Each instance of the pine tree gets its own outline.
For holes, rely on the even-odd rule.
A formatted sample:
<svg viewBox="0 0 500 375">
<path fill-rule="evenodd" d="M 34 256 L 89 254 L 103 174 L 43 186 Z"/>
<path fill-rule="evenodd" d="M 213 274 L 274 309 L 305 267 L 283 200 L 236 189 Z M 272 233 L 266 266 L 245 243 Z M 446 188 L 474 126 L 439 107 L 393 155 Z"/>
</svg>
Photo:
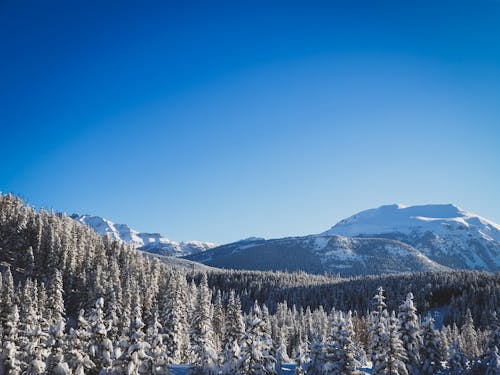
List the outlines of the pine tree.
<svg viewBox="0 0 500 375">
<path fill-rule="evenodd" d="M 499 351 L 497 347 L 495 347 L 488 363 L 485 375 L 500 375 L 500 356 Z"/>
<path fill-rule="evenodd" d="M 441 345 L 439 332 L 434 327 L 434 319 L 428 314 L 422 325 L 423 331 L 423 343 L 421 353 L 423 364 L 421 373 L 424 375 L 430 375 L 437 374 L 441 368 L 441 362 L 443 359 L 443 350 Z"/>
<path fill-rule="evenodd" d="M 388 315 L 385 302 L 384 290 L 379 286 L 377 293 L 374 297 L 376 304 L 376 311 L 373 311 L 371 315 L 371 324 L 369 330 L 371 341 L 370 350 L 373 367 L 373 375 L 386 374 L 388 365 L 387 361 L 388 359 L 388 353 L 390 346 L 390 333 L 388 327 Z"/>
<path fill-rule="evenodd" d="M 91 338 L 89 324 L 84 315 L 84 311 L 83 309 L 79 311 L 78 321 L 78 325 L 76 329 L 70 329 L 69 342 L 68 363 L 75 375 L 83 375 L 91 369 L 95 368 L 95 364 L 91 360 L 87 350 Z"/>
<path fill-rule="evenodd" d="M 187 311 L 186 307 L 187 299 L 186 291 L 187 285 L 184 275 L 177 273 L 173 273 L 169 278 L 165 293 L 162 297 L 161 318 L 164 336 L 164 341 L 167 352 L 166 355 L 168 363 L 180 363 L 187 359 L 187 355 L 189 343 L 188 326 L 186 319 L 187 315 Z"/>
<path fill-rule="evenodd" d="M 18 308 L 15 303 L 11 308 L 5 324 L 7 330 L 4 332 L 0 366 L 0 375 L 19 375 L 21 372 L 21 365 L 19 362 L 17 357 L 18 353 L 18 331 L 19 317 Z"/>
<path fill-rule="evenodd" d="M 413 302 L 413 295 L 410 291 L 407 295 L 403 304 L 399 306 L 398 316 L 399 322 L 399 329 L 402 343 L 407 355 L 406 367 L 410 375 L 418 375 L 420 372 L 421 362 L 420 353 L 420 349 L 422 345 L 422 340 L 420 322 L 419 318 L 417 314 L 417 310 Z"/>
<path fill-rule="evenodd" d="M 265 321 L 262 318 L 262 313 L 259 305 L 256 300 L 253 307 L 247 319 L 246 329 L 246 333 L 243 340 L 242 349 L 242 359 L 240 367 L 238 371 L 244 374 L 253 374 L 257 375 L 276 374 L 276 369 L 275 367 L 276 361 L 270 353 L 273 347 L 272 339 L 268 333 Z"/>
<path fill-rule="evenodd" d="M 354 341 L 354 330 L 352 320 L 352 314 L 350 310 L 345 316 L 341 314 L 339 318 L 339 323 L 340 323 L 338 340 L 340 352 L 339 354 L 342 371 L 342 374 L 347 375 L 362 375 L 360 370 L 361 365 L 356 358 L 356 347 Z"/>
<path fill-rule="evenodd" d="M 467 368 L 467 359 L 461 348 L 460 339 L 456 338 L 450 346 L 449 350 L 448 363 L 448 367 L 450 374 L 457 374 L 455 375 L 463 374 Z"/>
<path fill-rule="evenodd" d="M 151 345 L 150 351 L 151 363 L 151 370 L 153 375 L 166 375 L 170 374 L 167 364 L 166 352 L 166 348 L 163 342 L 163 334 L 161 334 L 162 327 L 158 320 L 158 313 L 154 311 L 153 316 L 153 320 L 152 324 L 148 327 L 147 332 L 148 341 Z"/>
<path fill-rule="evenodd" d="M 110 328 L 109 323 L 104 320 L 104 314 L 103 310 L 104 306 L 104 302 L 103 298 L 99 298 L 96 302 L 95 307 L 89 319 L 90 329 L 90 346 L 89 351 L 90 359 L 103 374 L 112 370 L 114 358 L 113 357 L 113 344 L 107 336 L 107 334 Z"/>
<path fill-rule="evenodd" d="M 388 325 L 390 341 L 389 342 L 389 349 L 387 353 L 387 374 L 402 375 L 408 375 L 407 369 L 405 365 L 405 361 L 407 361 L 407 356 L 400 337 L 398 321 L 394 312 L 392 312 L 389 321 L 389 325 Z"/>
<path fill-rule="evenodd" d="M 302 331 L 299 329 L 297 340 L 294 351 L 294 361 L 296 365 L 295 375 L 304 375 L 307 362 L 307 351 L 306 344 L 303 338 Z"/>
<path fill-rule="evenodd" d="M 211 293 L 208 287 L 207 276 L 203 274 L 199 287 L 197 308 L 194 312 L 192 326 L 193 348 L 192 346 L 193 363 L 194 367 L 193 372 L 201 374 L 213 374 L 216 370 L 217 356 L 214 339 L 214 334 L 212 324 Z"/>
<path fill-rule="evenodd" d="M 129 345 L 126 355 L 126 374 L 129 375 L 152 374 L 152 369 L 147 365 L 152 363 L 151 359 L 147 353 L 151 349 L 150 344 L 144 341 L 145 335 L 143 331 L 145 324 L 143 323 L 140 309 L 138 305 L 135 306 L 134 319 L 131 327 Z"/>
<path fill-rule="evenodd" d="M 471 312 L 468 308 L 465 317 L 464 323 L 461 329 L 461 333 L 460 337 L 464 352 L 469 360 L 473 361 L 472 360 L 479 356 L 478 338 Z"/>
<path fill-rule="evenodd" d="M 230 291 L 228 302 L 225 323 L 222 355 L 223 359 L 222 370 L 223 374 L 235 374 L 241 360 L 241 345 L 245 332 L 245 324 L 242 317 L 241 308 L 233 289 Z"/>
</svg>

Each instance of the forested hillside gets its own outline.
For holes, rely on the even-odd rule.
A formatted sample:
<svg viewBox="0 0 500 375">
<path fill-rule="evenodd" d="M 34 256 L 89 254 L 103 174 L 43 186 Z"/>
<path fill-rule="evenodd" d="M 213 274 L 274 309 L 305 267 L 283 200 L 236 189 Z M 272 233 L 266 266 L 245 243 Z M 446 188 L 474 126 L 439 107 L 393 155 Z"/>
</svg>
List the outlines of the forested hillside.
<svg viewBox="0 0 500 375">
<path fill-rule="evenodd" d="M 124 244 L 99 235 L 64 215 L 34 209 L 12 195 L 2 195 L 0 199 L 0 339 L 1 343 L 0 374 L 168 374 L 170 364 L 191 364 L 192 373 L 217 374 L 275 374 L 280 372 L 282 362 L 296 362 L 298 374 L 359 374 L 361 364 L 372 364 L 373 374 L 433 374 L 443 371 L 451 373 L 499 373 L 500 326 L 496 314 L 500 305 L 500 274 L 459 271 L 435 272 L 345 279 L 302 273 L 253 272 L 195 268 L 170 262 L 169 258 L 148 256 Z"/>
</svg>

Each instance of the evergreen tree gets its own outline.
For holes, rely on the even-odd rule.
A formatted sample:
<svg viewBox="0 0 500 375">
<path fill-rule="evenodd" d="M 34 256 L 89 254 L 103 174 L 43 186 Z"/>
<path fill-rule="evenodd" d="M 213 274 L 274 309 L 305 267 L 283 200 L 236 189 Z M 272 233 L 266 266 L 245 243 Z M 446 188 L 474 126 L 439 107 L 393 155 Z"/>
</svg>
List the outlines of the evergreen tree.
<svg viewBox="0 0 500 375">
<path fill-rule="evenodd" d="M 457 374 L 455 375 L 463 374 L 467 368 L 467 359 L 461 348 L 460 339 L 456 338 L 452 343 L 449 349 L 448 364 L 448 369 L 450 374 Z"/>
<path fill-rule="evenodd" d="M 420 351 L 422 343 L 420 321 L 413 300 L 414 296 L 410 291 L 407 295 L 403 304 L 399 306 L 398 316 L 399 322 L 399 328 L 402 344 L 406 352 L 407 358 L 406 363 L 406 367 L 410 375 L 419 375 L 421 366 Z"/>
<path fill-rule="evenodd" d="M 423 375 L 430 375 L 437 374 L 441 369 L 441 362 L 443 359 L 444 354 L 441 345 L 439 332 L 434 327 L 434 319 L 429 315 L 427 315 L 422 325 L 423 331 L 423 343 L 421 352 L 421 356 L 423 361 L 422 372 Z"/>
<path fill-rule="evenodd" d="M 188 326 L 186 319 L 187 315 L 186 305 L 187 301 L 186 291 L 187 285 L 184 275 L 177 273 L 173 273 L 170 277 L 163 296 L 161 309 L 162 319 L 161 318 L 164 336 L 164 341 L 167 352 L 166 355 L 168 363 L 180 363 L 187 359 L 187 355 L 189 343 Z"/>
<path fill-rule="evenodd" d="M 394 312 L 392 312 L 389 321 L 389 325 L 388 325 L 390 341 L 389 342 L 389 349 L 387 353 L 387 365 L 386 374 L 397 375 L 408 375 L 408 372 L 405 363 L 407 360 L 407 355 L 400 338 L 399 327 L 398 321 Z"/>
<path fill-rule="evenodd" d="M 9 310 L 10 310 L 5 323 L 6 329 L 4 333 L 0 365 L 0 375 L 19 375 L 21 372 L 21 364 L 18 360 L 18 331 L 19 317 L 18 308 L 15 303 Z"/>
<path fill-rule="evenodd" d="M 371 342 L 370 348 L 371 358 L 373 366 L 373 375 L 386 374 L 387 372 L 388 362 L 388 354 L 390 346 L 390 333 L 388 329 L 388 314 L 386 308 L 384 292 L 383 288 L 379 287 L 374 298 L 376 305 L 376 311 L 371 312 L 371 324 L 369 330 Z"/>
<path fill-rule="evenodd" d="M 222 357 L 223 357 L 222 372 L 228 375 L 235 374 L 239 366 L 239 362 L 241 361 L 241 345 L 245 332 L 245 324 L 242 317 L 241 308 L 233 290 L 230 291 L 228 302 L 225 323 L 223 346 Z"/>
<path fill-rule="evenodd" d="M 469 360 L 472 360 L 479 356 L 478 336 L 475 328 L 474 323 L 470 309 L 467 309 L 463 326 L 462 325 L 460 337 L 464 352 Z"/>
<path fill-rule="evenodd" d="M 126 374 L 129 375 L 152 374 L 152 369 L 148 365 L 152 363 L 151 359 L 147 353 L 150 349 L 150 344 L 144 341 L 145 335 L 143 331 L 145 325 L 142 320 L 140 308 L 136 304 L 134 315 L 134 319 L 131 327 L 129 345 L 126 355 Z"/>
<path fill-rule="evenodd" d="M 497 347 L 495 347 L 488 363 L 485 375 L 500 375 L 500 356 L 499 351 Z"/>
<path fill-rule="evenodd" d="M 253 308 L 247 319 L 246 329 L 246 333 L 243 340 L 242 349 L 242 359 L 241 364 L 237 371 L 246 374 L 264 375 L 269 374 L 276 374 L 276 370 L 275 366 L 276 362 L 275 358 L 270 354 L 273 344 L 272 339 L 268 333 L 265 321 L 262 318 L 262 313 L 259 304 L 255 301 Z"/>
<path fill-rule="evenodd" d="M 100 373 L 103 374 L 109 373 L 113 368 L 114 361 L 113 350 L 113 344 L 107 336 L 107 334 L 110 328 L 109 323 L 105 321 L 103 309 L 104 307 L 104 302 L 103 298 L 100 298 L 96 301 L 95 306 L 89 319 L 90 331 L 90 343 L 89 354 L 91 361 L 95 364 L 97 369 L 100 369 Z"/>
<path fill-rule="evenodd" d="M 213 329 L 212 324 L 211 293 L 208 287 L 207 278 L 206 274 L 203 274 L 198 291 L 197 308 L 194 312 L 192 326 L 192 335 L 193 339 L 192 356 L 193 354 L 192 362 L 194 366 L 193 372 L 203 374 L 211 374 L 216 371 L 217 357 L 215 346 Z"/>
<path fill-rule="evenodd" d="M 166 375 L 170 374 L 167 364 L 166 352 L 166 348 L 163 342 L 163 334 L 161 334 L 162 327 L 158 320 L 158 315 L 156 311 L 153 315 L 153 323 L 149 326 L 147 331 L 148 341 L 151 345 L 150 351 L 151 365 L 151 370 L 153 375 Z"/>
<path fill-rule="evenodd" d="M 95 364 L 91 360 L 87 350 L 90 339 L 91 338 L 89 324 L 85 318 L 83 309 L 79 311 L 78 321 L 78 325 L 76 329 L 70 328 L 69 343 L 68 362 L 69 366 L 73 371 L 74 375 L 83 375 L 91 369 L 95 368 Z"/>
<path fill-rule="evenodd" d="M 294 351 L 294 361 L 296 365 L 295 375 L 304 375 L 307 362 L 307 345 L 304 341 L 302 332 L 299 328 L 298 336 Z"/>
</svg>

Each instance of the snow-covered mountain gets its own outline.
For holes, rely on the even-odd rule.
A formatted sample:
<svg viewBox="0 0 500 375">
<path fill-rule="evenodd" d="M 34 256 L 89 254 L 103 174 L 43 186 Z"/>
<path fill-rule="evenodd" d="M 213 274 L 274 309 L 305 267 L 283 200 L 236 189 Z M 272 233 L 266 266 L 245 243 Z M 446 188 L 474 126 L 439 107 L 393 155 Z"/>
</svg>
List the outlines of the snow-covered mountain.
<svg viewBox="0 0 500 375">
<path fill-rule="evenodd" d="M 447 268 L 432 261 L 412 247 L 398 241 L 385 239 L 371 238 L 353 238 L 331 235 L 312 235 L 308 236 L 266 240 L 260 239 L 239 241 L 235 243 L 224 245 L 199 254 L 193 254 L 184 258 L 208 265 L 221 268 L 282 271 L 302 271 L 318 274 L 329 273 L 344 276 L 352 276 L 407 272 L 413 272 L 443 270 Z"/>
<path fill-rule="evenodd" d="M 107 235 L 115 240 L 122 241 L 144 251 L 155 254 L 179 257 L 202 252 L 217 246 L 215 243 L 196 241 L 176 242 L 164 237 L 158 233 L 150 233 L 138 232 L 130 227 L 126 224 L 116 224 L 104 218 L 97 216 L 72 214 L 71 218 L 83 224 L 88 226 L 101 235 Z"/>
<path fill-rule="evenodd" d="M 466 211 L 452 204 L 443 204 L 408 206 L 393 204 L 361 212 L 341 221 L 322 235 L 337 235 L 355 237 L 372 237 L 392 239 L 403 242 L 413 247 L 437 263 L 448 267 L 460 269 L 474 269 L 490 271 L 500 271 L 500 226 L 484 218 Z"/>
<path fill-rule="evenodd" d="M 450 268 L 459 269 L 474 269 L 490 271 L 500 271 L 500 226 L 481 217 L 467 212 L 453 205 L 431 205 L 407 207 L 400 205 L 389 205 L 361 212 L 341 221 L 329 230 L 317 235 L 268 240 L 252 238 L 217 247 L 203 253 L 187 256 L 188 259 L 216 267 L 241 269 L 305 271 L 315 273 L 336 273 L 346 276 L 433 270 Z"/>
</svg>

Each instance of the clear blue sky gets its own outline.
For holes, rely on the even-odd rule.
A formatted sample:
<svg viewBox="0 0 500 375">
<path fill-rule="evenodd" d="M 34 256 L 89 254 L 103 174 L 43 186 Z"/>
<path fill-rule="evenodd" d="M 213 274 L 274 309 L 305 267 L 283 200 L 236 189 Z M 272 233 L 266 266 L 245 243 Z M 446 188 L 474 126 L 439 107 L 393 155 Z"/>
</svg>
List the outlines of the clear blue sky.
<svg viewBox="0 0 500 375">
<path fill-rule="evenodd" d="M 194 239 L 225 242 L 252 235 L 274 237 L 320 232 L 357 211 L 389 203 L 454 203 L 500 223 L 500 1 L 234 1 L 50 1 L 4 0 L 0 2 L 0 191 L 18 193 L 32 204 L 63 211 L 98 214 L 117 222 L 127 223 L 141 231 L 158 231 L 175 240 Z"/>
</svg>

